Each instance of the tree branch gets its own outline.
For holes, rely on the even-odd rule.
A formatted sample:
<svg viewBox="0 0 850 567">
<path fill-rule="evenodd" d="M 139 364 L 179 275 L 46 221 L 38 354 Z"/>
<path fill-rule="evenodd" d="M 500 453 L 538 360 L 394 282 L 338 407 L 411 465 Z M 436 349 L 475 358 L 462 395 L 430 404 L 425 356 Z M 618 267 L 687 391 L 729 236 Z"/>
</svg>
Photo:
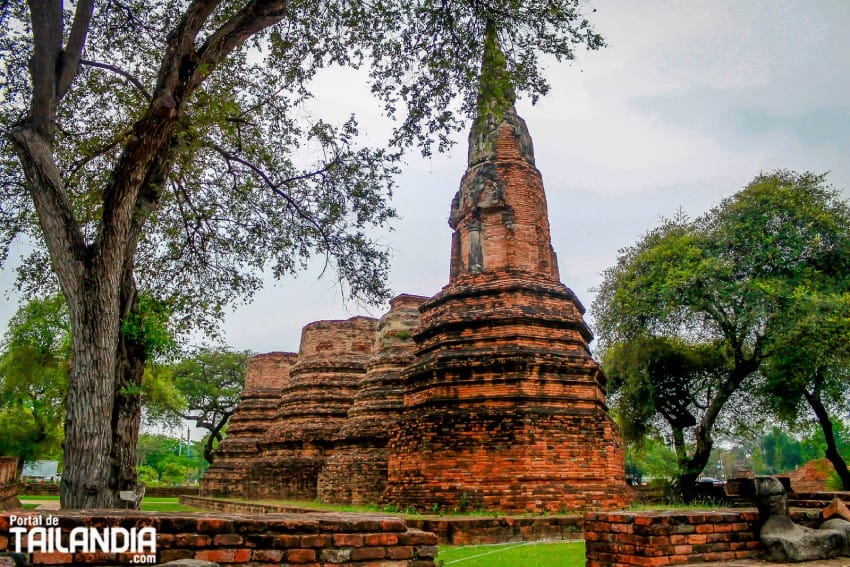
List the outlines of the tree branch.
<svg viewBox="0 0 850 567">
<path fill-rule="evenodd" d="M 36 132 L 40 134 L 48 144 L 52 146 L 55 127 L 55 118 L 57 98 L 57 66 L 62 47 L 62 0 L 30 0 L 33 42 L 33 54 L 30 60 L 30 73 L 33 84 L 33 94 L 29 118 Z"/>
<path fill-rule="evenodd" d="M 56 90 L 57 99 L 61 99 L 68 89 L 77 75 L 89 28 L 94 4 L 93 0 L 78 0 L 74 19 L 62 60 L 61 71 L 59 75 Z"/>
<path fill-rule="evenodd" d="M 152 101 L 152 95 L 148 92 L 140 81 L 129 73 L 118 67 L 110 64 L 83 59 L 81 59 L 78 63 L 88 66 L 107 70 L 119 75 L 124 78 L 134 86 L 147 101 Z"/>
</svg>

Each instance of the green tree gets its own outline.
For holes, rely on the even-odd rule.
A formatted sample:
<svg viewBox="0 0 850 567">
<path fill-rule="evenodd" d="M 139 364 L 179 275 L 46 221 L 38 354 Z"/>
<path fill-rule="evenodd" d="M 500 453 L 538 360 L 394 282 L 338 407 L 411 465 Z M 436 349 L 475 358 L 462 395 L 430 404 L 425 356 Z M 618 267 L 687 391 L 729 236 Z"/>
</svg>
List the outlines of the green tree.
<svg viewBox="0 0 850 567">
<path fill-rule="evenodd" d="M 503 37 L 512 84 L 535 99 L 549 88 L 539 72 L 538 53 L 570 59 L 578 45 L 594 49 L 604 44 L 580 13 L 578 0 L 508 2 L 399 2 L 246 0 L 242 2 L 159 0 L 144 2 L 82 0 L 68 6 L 60 0 L 11 1 L 0 4 L 0 53 L 5 67 L 0 89 L 0 126 L 7 134 L 0 143 L 0 259 L 4 259 L 13 238 L 23 234 L 36 250 L 23 264 L 24 288 L 37 291 L 46 282 L 57 283 L 67 301 L 73 333 L 73 354 L 65 433 L 66 460 L 61 493 L 63 507 L 111 507 L 120 491 L 135 487 L 133 448 L 140 418 L 138 392 L 148 354 L 137 335 L 123 333 L 124 321 L 140 314 L 139 298 L 146 295 L 167 308 L 177 324 L 212 325 L 228 303 L 249 296 L 259 287 L 264 267 L 279 276 L 296 271 L 315 253 L 325 256 L 353 296 L 375 301 L 386 296 L 387 252 L 367 237 L 367 228 L 387 223 L 395 214 L 386 204 L 402 150 L 417 145 L 423 153 L 446 147 L 450 135 L 475 106 L 475 80 L 486 22 L 492 21 Z M 386 149 L 362 146 L 355 118 L 336 125 L 309 117 L 303 105 L 311 95 L 311 80 L 321 68 L 334 65 L 367 68 L 371 88 L 386 113 L 399 121 Z"/>
<path fill-rule="evenodd" d="M 184 402 L 182 409 L 170 412 L 171 418 L 180 418 L 193 421 L 197 427 L 208 430 L 209 434 L 205 439 L 203 457 L 208 463 L 212 463 L 214 445 L 223 439 L 223 431 L 238 404 L 245 382 L 247 359 L 253 354 L 249 351 L 237 352 L 222 348 L 217 349 L 200 348 L 191 356 L 177 363 L 172 369 L 174 386 L 181 394 Z"/>
<path fill-rule="evenodd" d="M 850 256 L 847 237 L 850 223 L 846 205 L 820 174 L 779 171 L 758 176 L 745 188 L 694 222 L 680 215 L 646 234 L 637 244 L 622 251 L 615 266 L 607 270 L 594 306 L 600 331 L 604 364 L 625 393 L 620 400 L 629 404 L 631 389 L 645 392 L 640 408 L 631 410 L 636 422 L 632 429 L 656 415 L 664 415 L 672 399 L 676 415 L 692 440 L 685 452 L 678 452 L 678 483 L 685 491 L 705 467 L 713 447 L 715 427 L 731 399 L 746 389 L 752 398 L 765 361 L 770 357 L 791 356 L 792 344 L 779 329 L 797 328 L 802 312 L 792 308 L 798 295 L 810 302 L 817 291 L 846 285 Z M 657 364 L 659 344 L 665 361 L 669 355 L 676 364 Z"/>
<path fill-rule="evenodd" d="M 829 271 L 818 277 L 817 288 L 802 281 L 788 300 L 786 310 L 790 315 L 775 322 L 771 355 L 764 366 L 766 379 L 762 392 L 766 401 L 784 421 L 795 425 L 813 415 L 821 431 L 824 442 L 823 455 L 831 462 L 845 490 L 850 490 L 850 471 L 839 447 L 838 429 L 843 424 L 835 418 L 850 411 L 850 398 L 847 386 L 850 381 L 850 294 L 847 290 L 846 275 Z"/>
<path fill-rule="evenodd" d="M 0 353 L 0 432 L 0 454 L 18 456 L 22 467 L 24 461 L 61 456 L 62 426 L 69 368 L 70 335 L 67 309 L 59 296 L 29 302 L 20 308 L 9 322 Z"/>
<path fill-rule="evenodd" d="M 764 468 L 755 472 L 762 474 L 774 474 L 791 471 L 803 463 L 801 442 L 793 438 L 778 427 L 774 427 L 760 439 L 758 446 Z"/>
</svg>

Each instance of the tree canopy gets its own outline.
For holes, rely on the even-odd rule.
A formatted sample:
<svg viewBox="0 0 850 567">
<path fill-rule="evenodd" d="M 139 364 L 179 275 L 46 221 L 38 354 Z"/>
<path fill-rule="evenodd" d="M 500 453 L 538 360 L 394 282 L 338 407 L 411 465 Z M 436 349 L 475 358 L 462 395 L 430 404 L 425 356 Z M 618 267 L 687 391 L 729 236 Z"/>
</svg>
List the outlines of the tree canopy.
<svg viewBox="0 0 850 567">
<path fill-rule="evenodd" d="M 223 440 L 223 431 L 238 404 L 245 383 L 247 359 L 251 356 L 252 352 L 236 352 L 229 349 L 203 347 L 171 366 L 170 372 L 175 389 L 180 393 L 182 400 L 181 407 L 172 409 L 163 415 L 172 419 L 182 419 L 193 421 L 196 427 L 209 431 L 203 450 L 204 459 L 211 464 L 213 460 L 213 447 Z"/>
<path fill-rule="evenodd" d="M 654 416 L 663 416 L 677 440 L 680 484 L 687 485 L 703 470 L 713 445 L 713 431 L 720 418 L 741 412 L 741 407 L 730 408 L 728 403 L 746 387 L 751 399 L 765 381 L 777 385 L 774 397 L 793 400 L 796 392 L 785 387 L 788 368 L 778 367 L 794 359 L 811 370 L 810 348 L 823 355 L 822 341 L 814 336 L 816 314 L 811 308 L 826 296 L 841 303 L 850 281 L 850 212 L 837 191 L 827 183 L 824 175 L 778 171 L 757 176 L 749 185 L 695 221 L 680 215 L 649 232 L 636 244 L 622 251 L 615 266 L 607 270 L 595 304 L 605 369 L 611 373 L 616 403 L 628 406 L 619 412 L 626 420 L 625 431 L 639 433 Z M 811 385 L 812 372 L 801 372 L 801 381 Z"/>
</svg>

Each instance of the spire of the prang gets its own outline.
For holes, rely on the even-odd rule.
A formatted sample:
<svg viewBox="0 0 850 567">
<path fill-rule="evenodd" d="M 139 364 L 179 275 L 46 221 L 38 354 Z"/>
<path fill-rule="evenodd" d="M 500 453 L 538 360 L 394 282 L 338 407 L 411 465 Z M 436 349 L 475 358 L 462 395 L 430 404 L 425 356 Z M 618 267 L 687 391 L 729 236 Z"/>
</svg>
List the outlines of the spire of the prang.
<svg viewBox="0 0 850 567">
<path fill-rule="evenodd" d="M 534 164 L 533 145 L 524 120 L 517 115 L 514 105 L 516 97 L 507 68 L 506 58 L 498 42 L 495 24 L 488 22 L 486 26 L 476 114 L 469 136 L 468 166 L 452 204 L 449 224 L 454 229 L 451 266 L 451 283 L 460 283 L 465 275 L 522 273 L 527 277 L 558 281 L 557 261 L 551 247 L 546 202 L 541 176 Z"/>
<path fill-rule="evenodd" d="M 532 143 L 524 122 L 516 113 L 514 106 L 516 95 L 507 68 L 506 59 L 498 39 L 496 26 L 491 19 L 486 23 L 477 101 L 477 112 L 469 136 L 469 162 L 470 166 L 495 156 L 496 142 L 499 126 L 503 123 L 509 124 L 518 140 L 522 157 L 533 165 L 534 161 Z"/>
</svg>

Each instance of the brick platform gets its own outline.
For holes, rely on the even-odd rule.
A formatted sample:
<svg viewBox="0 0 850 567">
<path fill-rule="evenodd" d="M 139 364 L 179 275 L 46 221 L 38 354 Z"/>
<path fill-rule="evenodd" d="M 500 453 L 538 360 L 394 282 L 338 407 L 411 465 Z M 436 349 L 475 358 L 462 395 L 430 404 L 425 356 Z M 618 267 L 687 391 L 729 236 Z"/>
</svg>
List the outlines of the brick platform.
<svg viewBox="0 0 850 567">
<path fill-rule="evenodd" d="M 433 567 L 437 540 L 435 535 L 407 527 L 402 519 L 385 516 L 346 514 L 321 514 L 273 515 L 258 517 L 226 515 L 173 514 L 110 511 L 105 514 L 58 512 L 54 514 L 65 536 L 75 527 L 91 527 L 120 526 L 126 528 L 152 526 L 157 530 L 156 559 L 158 563 L 180 559 L 198 559 L 236 566 L 276 566 L 284 565 L 315 567 L 321 565 L 403 567 Z M 25 557 L 33 565 L 110 565 L 129 562 L 130 558 L 118 554 L 98 553 L 45 553 L 38 551 Z M 13 551 L 14 540 L 9 538 L 9 513 L 0 514 L 0 556 Z M 19 515 L 40 515 L 33 512 Z"/>
</svg>

